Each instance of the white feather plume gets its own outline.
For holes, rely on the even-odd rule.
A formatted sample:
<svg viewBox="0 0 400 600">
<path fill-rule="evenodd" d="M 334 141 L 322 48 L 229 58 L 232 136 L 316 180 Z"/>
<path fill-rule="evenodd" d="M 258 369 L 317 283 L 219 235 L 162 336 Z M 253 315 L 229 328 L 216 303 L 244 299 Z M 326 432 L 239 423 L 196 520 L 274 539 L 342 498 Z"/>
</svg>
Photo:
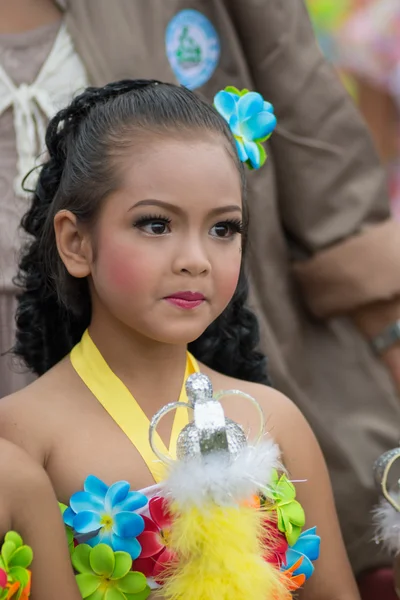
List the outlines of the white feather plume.
<svg viewBox="0 0 400 600">
<path fill-rule="evenodd" d="M 386 499 L 382 499 L 379 505 L 373 510 L 373 518 L 376 528 L 376 539 L 384 545 L 387 550 L 394 554 L 398 554 L 400 551 L 400 514 Z M 400 492 L 391 494 L 396 502 L 400 504 Z"/>
<path fill-rule="evenodd" d="M 271 440 L 263 440 L 255 446 L 246 446 L 234 459 L 221 452 L 211 454 L 207 456 L 200 456 L 176 462 L 172 465 L 169 476 L 163 484 L 164 493 L 178 502 L 180 506 L 194 505 L 201 506 L 205 500 L 211 500 L 220 505 L 229 505 L 251 498 L 260 488 L 270 483 L 273 469 L 280 468 L 279 458 L 280 452 L 278 445 Z"/>
</svg>

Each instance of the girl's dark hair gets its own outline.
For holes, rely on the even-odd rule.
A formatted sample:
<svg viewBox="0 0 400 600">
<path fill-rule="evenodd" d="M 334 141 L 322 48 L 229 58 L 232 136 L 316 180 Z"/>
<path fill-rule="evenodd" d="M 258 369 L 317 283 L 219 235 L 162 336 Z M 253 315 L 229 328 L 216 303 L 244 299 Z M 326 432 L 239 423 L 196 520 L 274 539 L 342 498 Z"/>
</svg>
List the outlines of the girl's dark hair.
<svg viewBox="0 0 400 600">
<path fill-rule="evenodd" d="M 163 135 L 183 135 L 194 131 L 216 133 L 224 137 L 228 149 L 236 162 L 244 185 L 243 167 L 238 158 L 233 137 L 227 124 L 214 108 L 185 88 L 149 80 L 124 80 L 99 88 L 88 88 L 50 121 L 46 136 L 46 143 L 49 159 L 42 167 L 30 209 L 22 220 L 22 227 L 31 237 L 31 241 L 23 251 L 16 280 L 21 289 L 17 313 L 17 337 L 14 353 L 23 359 L 30 369 L 40 375 L 48 370 L 67 354 L 80 339 L 91 319 L 91 304 L 87 279 L 77 279 L 69 275 L 58 254 L 53 223 L 54 217 L 59 210 L 65 209 L 74 213 L 79 221 L 89 225 L 94 223 L 102 202 L 119 184 L 118 160 L 132 145 L 133 135 L 148 131 Z M 259 341 L 258 323 L 255 316 L 246 305 L 247 283 L 242 271 L 238 287 L 227 309 L 190 347 L 197 359 L 225 374 L 247 380 L 267 383 L 265 358 L 256 348 Z M 244 212 L 247 212 L 244 198 Z"/>
</svg>

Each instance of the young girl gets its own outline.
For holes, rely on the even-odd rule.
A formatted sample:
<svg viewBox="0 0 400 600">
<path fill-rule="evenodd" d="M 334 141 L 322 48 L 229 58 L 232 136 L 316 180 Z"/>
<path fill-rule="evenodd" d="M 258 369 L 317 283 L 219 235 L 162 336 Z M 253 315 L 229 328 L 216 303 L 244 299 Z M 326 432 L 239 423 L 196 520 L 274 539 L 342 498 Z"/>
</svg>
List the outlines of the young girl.
<svg viewBox="0 0 400 600">
<path fill-rule="evenodd" d="M 32 206 L 22 224 L 33 240 L 21 260 L 20 275 L 24 290 L 19 300 L 17 353 L 40 378 L 29 387 L 3 400 L 0 406 L 0 434 L 24 448 L 47 471 L 59 501 L 68 504 L 71 495 L 81 489 L 87 476 L 93 474 L 108 484 L 125 479 L 136 490 L 152 485 L 156 476 L 153 462 L 149 460 L 142 442 L 150 419 L 162 406 L 179 398 L 185 376 L 199 369 L 210 378 L 215 390 L 237 388 L 257 399 L 267 416 L 268 430 L 281 448 L 283 460 L 292 480 L 299 480 L 298 496 L 312 525 L 317 525 L 323 543 L 317 571 L 303 592 L 308 600 L 356 600 L 358 596 L 340 534 L 327 472 L 318 444 L 301 414 L 287 398 L 262 384 L 267 383 L 264 359 L 257 350 L 257 322 L 246 304 L 247 291 L 243 270 L 243 253 L 246 244 L 247 212 L 243 171 L 234 137 L 224 119 L 210 106 L 182 87 L 150 81 L 126 80 L 99 88 L 89 88 L 51 121 L 47 132 L 48 162 L 43 166 Z M 240 423 L 250 435 L 255 433 L 257 417 L 234 396 L 226 407 L 227 416 Z M 168 449 L 175 437 L 173 423 L 166 417 L 159 430 L 162 441 Z M 252 144 L 238 145 L 242 158 L 256 162 L 260 157 Z M 122 395 L 126 401 L 121 421 L 114 415 Z M 199 363 L 186 352 L 189 348 Z"/>
</svg>

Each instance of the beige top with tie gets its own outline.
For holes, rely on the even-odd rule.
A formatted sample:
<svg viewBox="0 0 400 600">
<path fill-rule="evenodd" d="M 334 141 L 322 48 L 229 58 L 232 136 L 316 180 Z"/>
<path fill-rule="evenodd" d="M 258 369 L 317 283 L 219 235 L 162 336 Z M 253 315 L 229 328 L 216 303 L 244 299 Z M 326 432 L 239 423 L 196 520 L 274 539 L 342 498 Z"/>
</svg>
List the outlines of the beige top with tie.
<svg viewBox="0 0 400 600">
<path fill-rule="evenodd" d="M 15 333 L 14 318 L 16 306 L 14 279 L 17 272 L 18 257 L 24 238 L 19 226 L 22 217 L 30 206 L 30 196 L 23 192 L 21 185 L 23 177 L 43 159 L 45 131 L 49 118 L 70 101 L 73 95 L 87 85 L 86 73 L 66 29 L 61 20 L 27 32 L 0 35 L 0 397 L 19 389 L 31 379 L 18 365 L 12 365 L 11 356 L 1 356 L 13 346 Z M 26 182 L 32 187 L 35 181 L 34 176 Z"/>
</svg>

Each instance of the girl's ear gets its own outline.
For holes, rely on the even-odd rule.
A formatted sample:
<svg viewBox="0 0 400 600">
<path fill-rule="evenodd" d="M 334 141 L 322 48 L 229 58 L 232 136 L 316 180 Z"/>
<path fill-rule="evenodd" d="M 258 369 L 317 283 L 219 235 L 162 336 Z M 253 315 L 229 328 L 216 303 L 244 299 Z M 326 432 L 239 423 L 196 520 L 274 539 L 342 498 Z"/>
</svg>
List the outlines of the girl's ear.
<svg viewBox="0 0 400 600">
<path fill-rule="evenodd" d="M 54 216 L 54 226 L 57 248 L 61 259 L 70 275 L 77 278 L 83 278 L 90 275 L 93 256 L 92 246 L 88 234 L 78 225 L 76 217 L 71 211 L 65 210 L 61 210 Z"/>
</svg>

